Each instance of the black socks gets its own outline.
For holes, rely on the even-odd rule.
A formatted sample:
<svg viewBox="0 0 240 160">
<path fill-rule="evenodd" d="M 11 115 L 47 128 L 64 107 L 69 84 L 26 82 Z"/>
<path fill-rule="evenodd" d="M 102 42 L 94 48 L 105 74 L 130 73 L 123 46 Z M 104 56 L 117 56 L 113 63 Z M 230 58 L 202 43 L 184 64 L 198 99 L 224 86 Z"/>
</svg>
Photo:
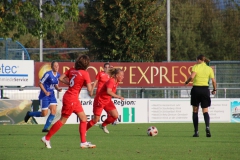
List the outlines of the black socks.
<svg viewBox="0 0 240 160">
<path fill-rule="evenodd" d="M 194 132 L 198 132 L 198 113 L 194 113 L 194 111 L 192 117 L 194 128 Z"/>
<path fill-rule="evenodd" d="M 206 127 L 207 128 L 209 129 L 210 117 L 208 113 L 209 112 L 204 112 L 206 113 L 203 113 L 204 118 Z"/>
</svg>

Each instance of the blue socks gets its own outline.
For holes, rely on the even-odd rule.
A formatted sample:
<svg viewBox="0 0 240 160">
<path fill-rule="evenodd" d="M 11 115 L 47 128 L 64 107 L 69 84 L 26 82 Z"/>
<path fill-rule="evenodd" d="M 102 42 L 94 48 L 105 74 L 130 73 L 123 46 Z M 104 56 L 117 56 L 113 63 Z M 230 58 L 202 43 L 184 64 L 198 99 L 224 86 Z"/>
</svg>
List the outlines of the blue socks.
<svg viewBox="0 0 240 160">
<path fill-rule="evenodd" d="M 29 116 L 34 117 L 32 116 L 37 117 L 41 117 L 41 112 L 35 111 L 37 112 L 29 112 Z"/>
<path fill-rule="evenodd" d="M 43 129 L 48 129 L 55 117 L 55 115 L 53 115 L 50 113 L 48 117 L 45 125 Z"/>
<path fill-rule="evenodd" d="M 44 127 L 44 129 L 48 129 L 55 117 L 55 115 L 53 115 L 50 113 L 46 121 L 46 123 Z M 29 112 L 29 116 L 34 117 L 32 116 L 37 117 L 41 117 L 41 112 L 35 111 L 37 112 Z"/>
</svg>

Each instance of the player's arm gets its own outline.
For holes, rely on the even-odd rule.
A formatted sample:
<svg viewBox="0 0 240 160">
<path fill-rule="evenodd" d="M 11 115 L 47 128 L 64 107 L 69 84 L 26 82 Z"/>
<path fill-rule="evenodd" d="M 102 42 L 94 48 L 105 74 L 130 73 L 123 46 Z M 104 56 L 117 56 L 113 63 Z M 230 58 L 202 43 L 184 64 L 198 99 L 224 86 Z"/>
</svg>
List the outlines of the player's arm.
<svg viewBox="0 0 240 160">
<path fill-rule="evenodd" d="M 216 89 L 217 84 L 216 86 L 216 82 L 215 78 L 211 78 L 212 82 L 213 88 L 212 94 L 216 94 L 217 88 Z"/>
<path fill-rule="evenodd" d="M 47 97 L 48 95 L 49 97 L 50 93 L 49 91 L 48 93 L 44 86 L 41 82 L 39 82 L 39 86 L 43 92 L 44 92 Z"/>
<path fill-rule="evenodd" d="M 92 96 L 91 91 L 92 93 L 93 88 L 92 90 L 92 84 L 90 83 L 88 83 L 86 84 L 87 90 L 90 96 Z"/>
<path fill-rule="evenodd" d="M 112 97 L 117 98 L 123 100 L 124 100 L 124 97 L 122 97 L 116 94 L 112 91 L 112 88 L 107 88 L 107 94 L 108 94 Z"/>
<path fill-rule="evenodd" d="M 94 89 L 96 86 L 98 82 L 98 80 L 96 79 L 93 84 L 92 87 L 91 91 L 89 92 L 91 97 L 93 94 Z"/>
<path fill-rule="evenodd" d="M 63 91 L 62 90 L 62 87 L 61 89 L 57 83 L 55 86 L 54 84 L 55 89 L 59 92 Z"/>
<path fill-rule="evenodd" d="M 192 72 L 191 74 L 185 83 L 186 86 L 190 81 L 192 81 L 196 75 L 196 72 Z"/>
<path fill-rule="evenodd" d="M 68 80 L 67 79 L 68 77 L 64 74 L 63 74 L 59 77 L 59 81 L 67 85 L 69 85 L 70 84 Z"/>
</svg>

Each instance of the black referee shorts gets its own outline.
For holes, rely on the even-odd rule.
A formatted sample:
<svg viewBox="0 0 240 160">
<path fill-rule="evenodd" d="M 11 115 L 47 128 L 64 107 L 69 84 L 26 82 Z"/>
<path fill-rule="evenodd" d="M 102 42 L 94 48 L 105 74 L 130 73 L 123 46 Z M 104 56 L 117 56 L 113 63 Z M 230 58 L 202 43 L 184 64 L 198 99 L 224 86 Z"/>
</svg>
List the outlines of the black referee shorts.
<svg viewBox="0 0 240 160">
<path fill-rule="evenodd" d="M 210 91 L 208 87 L 209 86 L 193 86 L 193 88 L 191 90 L 191 105 L 193 106 L 197 106 L 198 108 L 200 103 L 201 104 L 201 108 L 205 108 L 210 107 L 211 104 Z"/>
</svg>

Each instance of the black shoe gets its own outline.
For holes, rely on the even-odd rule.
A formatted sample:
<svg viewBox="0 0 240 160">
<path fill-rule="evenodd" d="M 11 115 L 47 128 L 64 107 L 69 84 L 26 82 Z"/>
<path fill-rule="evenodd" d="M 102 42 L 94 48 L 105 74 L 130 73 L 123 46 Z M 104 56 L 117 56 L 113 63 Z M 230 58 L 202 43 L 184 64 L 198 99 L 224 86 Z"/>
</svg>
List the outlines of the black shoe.
<svg viewBox="0 0 240 160">
<path fill-rule="evenodd" d="M 26 121 L 26 124 L 31 116 L 29 116 L 30 111 L 29 110 L 26 114 L 25 118 L 24 119 L 25 123 Z"/>
<path fill-rule="evenodd" d="M 42 132 L 49 132 L 49 130 L 47 129 L 42 129 Z"/>
<path fill-rule="evenodd" d="M 195 132 L 193 136 L 194 137 L 199 137 L 199 136 L 198 132 Z"/>
<path fill-rule="evenodd" d="M 210 129 L 208 128 L 206 128 L 206 137 L 211 137 Z"/>
</svg>

